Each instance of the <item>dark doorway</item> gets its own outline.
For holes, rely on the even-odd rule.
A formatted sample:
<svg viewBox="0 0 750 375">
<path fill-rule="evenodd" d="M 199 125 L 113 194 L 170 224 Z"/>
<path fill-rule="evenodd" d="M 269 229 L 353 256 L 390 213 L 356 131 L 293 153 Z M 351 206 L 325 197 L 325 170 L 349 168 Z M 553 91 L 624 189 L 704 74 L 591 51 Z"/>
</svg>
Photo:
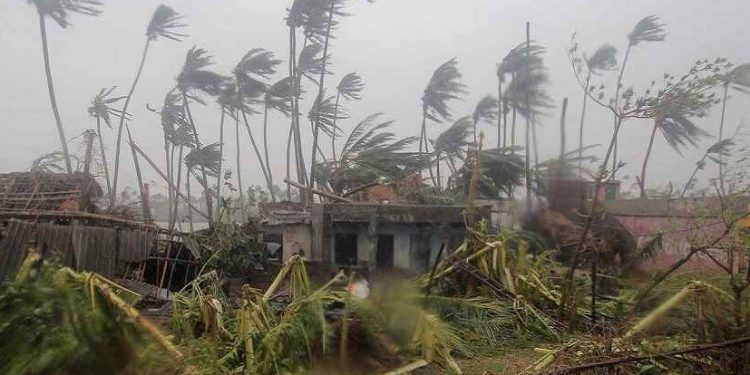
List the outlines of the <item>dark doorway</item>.
<svg viewBox="0 0 750 375">
<path fill-rule="evenodd" d="M 378 237 L 376 259 L 376 265 L 378 270 L 388 270 L 393 268 L 394 250 L 394 235 L 379 235 Z"/>
<path fill-rule="evenodd" d="M 335 235 L 334 251 L 335 253 L 335 263 L 339 265 L 357 265 L 357 235 L 354 233 L 340 233 Z"/>
</svg>

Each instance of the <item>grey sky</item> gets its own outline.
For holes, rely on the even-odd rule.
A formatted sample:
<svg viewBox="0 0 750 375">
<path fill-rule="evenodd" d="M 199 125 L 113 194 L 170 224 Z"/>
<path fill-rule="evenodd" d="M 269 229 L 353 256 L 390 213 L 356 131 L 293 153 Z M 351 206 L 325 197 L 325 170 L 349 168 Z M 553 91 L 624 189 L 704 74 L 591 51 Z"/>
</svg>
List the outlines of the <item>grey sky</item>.
<svg viewBox="0 0 750 375">
<path fill-rule="evenodd" d="M 524 23 L 530 20 L 532 37 L 547 48 L 546 60 L 551 75 L 550 95 L 558 106 L 564 96 L 569 96 L 568 129 L 569 149 L 574 145 L 582 98 L 566 56 L 571 33 L 577 30 L 581 47 L 590 52 L 605 41 L 624 51 L 626 34 L 641 17 L 657 13 L 668 26 L 667 42 L 638 45 L 633 51 L 625 79 L 628 85 L 644 85 L 667 71 L 680 75 L 698 58 L 724 56 L 737 63 L 750 61 L 750 38 L 745 31 L 750 5 L 748 0 L 565 0 L 472 0 L 454 1 L 432 0 L 379 0 L 371 4 L 363 0 L 349 0 L 347 10 L 353 15 L 342 20 L 332 45 L 334 77 L 326 78 L 333 85 L 347 72 L 357 71 L 366 83 L 363 101 L 350 104 L 351 119 L 341 125 L 347 130 L 367 114 L 381 111 L 394 120 L 399 135 L 415 135 L 419 130 L 421 93 L 435 67 L 455 56 L 470 92 L 464 101 L 452 103 L 455 118 L 469 114 L 473 105 L 484 95 L 496 93 L 495 65 L 508 50 L 524 39 Z M 73 26 L 65 31 L 50 22 L 48 29 L 53 73 L 64 125 L 69 139 L 96 125 L 86 112 L 89 102 L 101 87 L 117 85 L 119 93 L 125 94 L 132 80 L 145 39 L 144 30 L 152 11 L 163 1 L 185 16 L 189 38 L 180 43 L 162 39 L 153 45 L 142 78 L 130 107 L 133 117 L 131 127 L 137 142 L 158 161 L 162 160 L 162 137 L 156 116 L 145 109 L 146 103 L 157 107 L 173 84 L 186 52 L 194 44 L 207 49 L 215 58 L 217 71 L 227 73 L 249 48 L 267 48 L 286 61 L 288 31 L 283 20 L 289 0 L 197 0 L 167 1 L 145 0 L 106 0 L 101 17 L 71 16 Z M 21 0 L 3 0 L 0 4 L 0 126 L 0 171 L 24 170 L 34 158 L 59 147 L 47 94 L 36 14 L 32 6 Z M 658 137 L 649 171 L 651 181 L 683 183 L 701 151 L 687 150 L 683 159 Z M 621 136 L 621 158 L 629 163 L 622 174 L 632 176 L 639 170 L 650 131 L 648 122 L 629 121 Z M 283 174 L 288 120 L 274 114 L 271 118 L 271 160 L 278 182 Z M 592 105 L 587 121 L 586 144 L 603 143 L 610 133 L 612 121 L 605 111 Z M 542 159 L 558 153 L 558 107 L 542 120 L 539 136 Z M 219 112 L 213 104 L 196 111 L 197 125 L 204 144 L 218 140 Z M 740 121 L 750 124 L 750 99 L 734 94 L 726 120 L 731 133 Z M 244 164 L 242 176 L 256 184 L 263 183 L 245 132 L 241 128 Z M 717 109 L 711 117 L 698 121 L 704 129 L 715 135 L 718 124 Z M 234 166 L 234 142 L 229 142 L 225 157 L 230 168 Z M 129 153 L 124 153 L 124 177 L 133 177 Z M 448 124 L 430 124 L 431 136 L 446 128 Z M 114 132 L 107 130 L 109 153 L 113 154 Z M 495 130 L 487 125 L 488 142 L 495 143 Z M 251 119 L 256 132 L 260 131 L 259 115 Z M 614 84 L 615 73 L 604 77 L 605 83 Z M 80 140 L 71 141 L 72 150 L 80 149 Z M 147 180 L 156 181 L 157 176 L 148 169 Z M 228 124 L 228 134 L 233 134 L 233 124 Z"/>
</svg>

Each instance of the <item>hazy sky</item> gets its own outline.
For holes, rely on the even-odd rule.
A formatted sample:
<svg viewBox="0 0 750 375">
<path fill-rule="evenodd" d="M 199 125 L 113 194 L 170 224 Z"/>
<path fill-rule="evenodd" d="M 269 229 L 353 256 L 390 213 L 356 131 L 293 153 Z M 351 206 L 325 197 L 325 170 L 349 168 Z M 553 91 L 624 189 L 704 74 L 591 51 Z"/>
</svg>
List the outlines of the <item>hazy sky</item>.
<svg viewBox="0 0 750 375">
<path fill-rule="evenodd" d="M 750 0 L 534 0 L 378 0 L 372 4 L 362 0 L 348 0 L 347 10 L 352 16 L 342 19 L 331 46 L 334 76 L 325 78 L 333 86 L 345 74 L 356 70 L 367 85 L 361 102 L 347 103 L 352 118 L 340 124 L 346 131 L 367 114 L 382 111 L 395 122 L 398 135 L 417 135 L 420 126 L 420 96 L 435 67 L 455 56 L 469 92 L 464 100 L 451 103 L 455 119 L 467 114 L 482 96 L 496 93 L 495 66 L 508 50 L 525 39 L 525 21 L 531 22 L 531 37 L 547 48 L 546 60 L 552 80 L 548 92 L 558 106 L 540 120 L 539 139 L 542 160 L 558 153 L 559 104 L 566 95 L 569 99 L 567 148 L 572 149 L 576 138 L 582 95 L 566 58 L 572 32 L 577 31 L 582 48 L 590 52 L 606 41 L 624 52 L 627 34 L 641 17 L 657 13 L 668 26 L 667 42 L 639 44 L 632 52 L 625 76 L 626 85 L 642 86 L 668 72 L 681 75 L 697 58 L 724 56 L 737 63 L 750 61 L 750 38 L 746 30 Z M 71 16 L 72 26 L 64 31 L 50 21 L 48 29 L 53 74 L 62 118 L 69 139 L 96 125 L 85 109 L 101 87 L 116 85 L 123 96 L 132 82 L 145 39 L 144 30 L 153 11 L 162 2 L 184 15 L 189 37 L 180 43 L 162 39 L 152 45 L 144 72 L 130 107 L 134 139 L 154 158 L 162 162 L 162 134 L 156 115 L 146 110 L 146 105 L 159 106 L 166 92 L 173 86 L 187 50 L 195 44 L 215 55 L 216 71 L 227 74 L 248 49 L 261 47 L 275 52 L 278 58 L 287 59 L 288 30 L 283 20 L 290 0 L 106 0 L 100 17 Z M 0 1 L 0 159 L 0 171 L 24 170 L 34 158 L 59 147 L 44 77 L 37 16 L 33 7 L 20 0 Z M 658 135 L 649 172 L 652 183 L 684 183 L 701 151 L 688 148 L 682 158 Z M 622 132 L 621 158 L 629 163 L 621 175 L 637 175 L 646 149 L 651 123 L 630 120 Z M 271 159 L 277 182 L 283 179 L 288 119 L 273 114 L 270 125 Z M 605 110 L 592 105 L 587 120 L 586 144 L 604 143 L 610 135 L 612 120 Z M 218 141 L 219 111 L 212 102 L 208 107 L 195 110 L 202 143 Z M 734 93 L 727 115 L 729 134 L 740 121 L 750 125 L 750 99 Z M 262 175 L 255 163 L 245 129 L 241 129 L 243 178 L 262 185 Z M 715 135 L 718 127 L 718 107 L 712 116 L 698 121 L 704 129 Z M 128 151 L 123 153 L 124 176 L 131 179 L 134 174 Z M 226 147 L 225 166 L 234 168 L 233 137 Z M 113 155 L 114 131 L 105 130 L 109 155 Z M 436 135 L 449 124 L 430 124 L 429 134 Z M 490 144 L 495 144 L 495 129 L 485 126 Z M 81 152 L 80 138 L 70 142 L 72 151 Z M 250 119 L 256 132 L 260 132 L 260 115 Z M 616 78 L 615 73 L 602 77 L 611 88 Z M 147 168 L 146 179 L 159 183 L 157 175 Z M 227 123 L 228 134 L 233 134 L 233 124 Z M 602 157 L 602 146 L 594 151 Z M 284 67 L 275 80 L 284 76 Z"/>
</svg>

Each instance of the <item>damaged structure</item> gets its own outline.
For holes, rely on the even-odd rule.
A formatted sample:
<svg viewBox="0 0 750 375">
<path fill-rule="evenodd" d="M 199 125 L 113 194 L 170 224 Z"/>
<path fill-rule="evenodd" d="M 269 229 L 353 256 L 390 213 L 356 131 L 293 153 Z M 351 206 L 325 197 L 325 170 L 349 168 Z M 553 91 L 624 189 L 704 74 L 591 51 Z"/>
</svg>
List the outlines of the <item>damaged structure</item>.
<svg viewBox="0 0 750 375">
<path fill-rule="evenodd" d="M 190 250 L 183 242 L 181 233 L 167 231 L 155 225 L 136 221 L 100 211 L 96 205 L 103 195 L 101 188 L 92 176 L 86 173 L 16 172 L 0 175 L 0 281 L 10 277 L 20 266 L 30 249 L 34 248 L 44 257 L 53 258 L 62 265 L 78 270 L 92 271 L 113 279 L 144 295 L 165 295 L 167 290 L 177 290 L 190 281 L 198 271 L 196 264 L 197 252 Z"/>
<path fill-rule="evenodd" d="M 302 204 L 285 202 L 260 204 L 260 226 L 266 243 L 277 243 L 280 247 L 281 258 L 285 260 L 296 254 L 303 253 L 307 258 L 332 268 L 359 268 L 374 271 L 391 271 L 424 272 L 434 261 L 441 246 L 451 249 L 462 241 L 466 233 L 463 206 L 445 206 L 398 204 L 383 204 L 368 202 L 346 202 L 314 204 L 311 209 Z M 491 217 L 490 207 L 480 207 L 477 214 L 488 221 Z"/>
</svg>

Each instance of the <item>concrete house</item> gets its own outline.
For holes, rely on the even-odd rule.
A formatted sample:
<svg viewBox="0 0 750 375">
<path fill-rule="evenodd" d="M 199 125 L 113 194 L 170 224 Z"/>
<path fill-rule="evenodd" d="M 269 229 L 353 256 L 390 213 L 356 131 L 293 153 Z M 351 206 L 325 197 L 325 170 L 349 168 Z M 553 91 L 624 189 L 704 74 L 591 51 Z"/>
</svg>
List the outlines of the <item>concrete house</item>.
<svg viewBox="0 0 750 375">
<path fill-rule="evenodd" d="M 269 239 L 282 244 L 283 260 L 303 249 L 308 258 L 335 269 L 345 267 L 365 268 L 374 271 L 389 271 L 424 272 L 433 263 L 442 244 L 449 251 L 459 244 L 465 237 L 464 206 L 446 206 L 387 204 L 357 202 L 353 203 L 330 203 L 314 204 L 311 210 L 298 205 L 282 204 L 267 204 L 262 207 L 260 227 L 267 243 Z M 479 208 L 479 216 L 490 219 L 489 208 Z"/>
</svg>

